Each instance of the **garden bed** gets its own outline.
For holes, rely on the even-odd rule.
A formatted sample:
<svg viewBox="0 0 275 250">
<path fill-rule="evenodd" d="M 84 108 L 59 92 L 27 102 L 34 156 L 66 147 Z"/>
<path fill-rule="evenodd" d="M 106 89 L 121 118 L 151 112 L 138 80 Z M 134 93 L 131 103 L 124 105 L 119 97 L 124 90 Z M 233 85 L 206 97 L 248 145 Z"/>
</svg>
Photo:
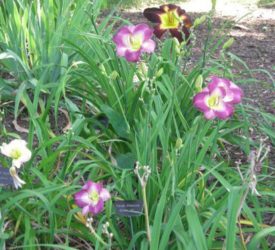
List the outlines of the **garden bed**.
<svg viewBox="0 0 275 250">
<path fill-rule="evenodd" d="M 199 13 L 188 12 L 193 24 L 183 10 L 173 5 L 165 5 L 143 10 L 101 11 L 101 0 L 93 1 L 83 0 L 31 2 L 25 0 L 1 3 L 0 18 L 2 29 L 0 35 L 1 82 L 0 169 L 10 180 L 0 180 L 0 249 L 140 249 L 144 250 L 179 249 L 271 249 L 274 245 L 274 146 L 274 81 L 271 73 L 274 69 L 274 20 L 253 20 L 236 23 L 229 17 L 215 15 L 214 11 Z"/>
</svg>

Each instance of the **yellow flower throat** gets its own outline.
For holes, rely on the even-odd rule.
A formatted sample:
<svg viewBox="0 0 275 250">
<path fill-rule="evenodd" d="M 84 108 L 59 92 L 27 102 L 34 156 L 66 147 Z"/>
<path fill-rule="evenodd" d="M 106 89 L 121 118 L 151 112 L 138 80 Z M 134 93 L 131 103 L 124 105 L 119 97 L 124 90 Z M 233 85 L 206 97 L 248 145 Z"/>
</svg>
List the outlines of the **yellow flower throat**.
<svg viewBox="0 0 275 250">
<path fill-rule="evenodd" d="M 129 42 L 132 49 L 132 50 L 136 51 L 140 49 L 142 45 L 142 38 L 140 36 L 136 35 L 130 35 L 129 38 Z"/>
<path fill-rule="evenodd" d="M 160 15 L 161 23 L 160 28 L 163 29 L 173 29 L 178 28 L 179 24 L 180 24 L 180 20 L 176 10 L 167 10 L 165 13 Z"/>
<path fill-rule="evenodd" d="M 91 202 L 97 203 L 99 199 L 99 195 L 98 192 L 94 191 L 90 193 L 89 196 L 89 198 L 93 201 Z"/>
<path fill-rule="evenodd" d="M 12 159 L 16 160 L 20 158 L 22 154 L 21 154 L 20 150 L 16 149 L 15 149 L 11 151 L 11 155 L 10 153 Z"/>
<path fill-rule="evenodd" d="M 207 101 L 207 103 L 210 108 L 215 109 L 219 108 L 220 102 L 221 99 L 219 95 L 212 95 L 212 97 L 211 95 Z"/>
</svg>

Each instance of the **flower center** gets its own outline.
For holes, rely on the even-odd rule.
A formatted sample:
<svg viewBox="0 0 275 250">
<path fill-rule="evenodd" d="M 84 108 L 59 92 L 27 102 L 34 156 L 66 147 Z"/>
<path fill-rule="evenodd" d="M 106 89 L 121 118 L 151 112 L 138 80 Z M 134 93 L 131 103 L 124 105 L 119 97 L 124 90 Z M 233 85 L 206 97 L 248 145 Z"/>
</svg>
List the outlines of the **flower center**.
<svg viewBox="0 0 275 250">
<path fill-rule="evenodd" d="M 94 191 L 92 191 L 89 195 L 89 197 L 93 203 L 98 203 L 99 197 L 99 196 L 98 192 Z"/>
<path fill-rule="evenodd" d="M 132 50 L 135 51 L 139 50 L 141 48 L 142 44 L 142 38 L 140 36 L 134 35 L 130 35 L 129 38 L 129 42 Z"/>
<path fill-rule="evenodd" d="M 16 160 L 20 158 L 21 156 L 22 155 L 20 150 L 18 149 L 14 149 L 10 152 L 12 153 L 10 154 L 12 159 Z"/>
<path fill-rule="evenodd" d="M 166 29 L 174 29 L 179 27 L 180 22 L 179 17 L 176 11 L 177 10 L 167 10 L 165 13 L 160 15 L 161 21 L 161 27 L 159 28 Z"/>
<path fill-rule="evenodd" d="M 212 97 L 211 95 L 207 101 L 208 106 L 212 109 L 216 109 L 219 108 L 220 103 L 221 99 L 219 95 L 212 95 Z"/>
</svg>

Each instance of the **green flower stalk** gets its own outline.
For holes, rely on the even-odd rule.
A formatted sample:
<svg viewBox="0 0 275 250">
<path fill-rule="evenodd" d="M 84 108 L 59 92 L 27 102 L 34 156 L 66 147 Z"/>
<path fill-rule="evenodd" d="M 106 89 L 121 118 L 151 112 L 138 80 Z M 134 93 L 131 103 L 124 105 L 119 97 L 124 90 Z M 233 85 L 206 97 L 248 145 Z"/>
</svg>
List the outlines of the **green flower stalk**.
<svg viewBox="0 0 275 250">
<path fill-rule="evenodd" d="M 107 238 L 109 243 L 108 242 L 109 248 L 110 250 L 112 245 L 113 232 L 112 234 L 109 230 L 110 225 L 109 222 L 105 222 L 107 223 L 103 224 L 102 228 L 102 232 L 105 236 L 106 235 Z"/>
<path fill-rule="evenodd" d="M 146 191 L 146 185 L 148 181 L 149 175 L 151 174 L 151 170 L 149 166 L 140 166 L 138 161 L 137 163 L 136 161 L 136 166 L 134 170 L 134 172 L 137 176 L 141 185 L 142 189 L 142 193 L 144 208 L 145 219 L 147 235 L 147 240 L 148 238 L 149 243 L 151 243 L 151 236 L 149 220 L 148 206 L 147 202 Z M 141 176 L 140 172 L 143 172 Z"/>
<path fill-rule="evenodd" d="M 103 245 L 106 247 L 108 246 L 108 244 L 102 240 L 102 239 L 96 232 L 92 224 L 93 222 L 93 218 L 89 217 L 91 218 L 87 218 L 86 226 L 90 231 L 91 233 L 96 239 L 97 240 Z"/>
</svg>

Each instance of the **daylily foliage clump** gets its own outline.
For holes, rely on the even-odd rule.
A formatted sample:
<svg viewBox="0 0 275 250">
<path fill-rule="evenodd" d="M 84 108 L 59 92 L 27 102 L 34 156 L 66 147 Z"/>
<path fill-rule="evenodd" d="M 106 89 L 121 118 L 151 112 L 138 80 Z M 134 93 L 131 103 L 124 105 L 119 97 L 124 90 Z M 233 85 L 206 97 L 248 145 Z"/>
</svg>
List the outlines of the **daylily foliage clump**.
<svg viewBox="0 0 275 250">
<path fill-rule="evenodd" d="M 232 54 L 228 53 L 231 44 L 211 33 L 212 18 L 214 11 L 193 21 L 184 9 L 174 4 L 167 4 L 143 10 L 143 15 L 147 20 L 135 23 L 122 19 L 114 9 L 109 15 L 100 13 L 100 0 L 47 0 L 39 1 L 16 0 L 2 2 L 0 10 L 0 25 L 1 51 L 1 70 L 11 73 L 5 82 L 0 81 L 0 100 L 2 105 L 2 92 L 9 93 L 10 100 L 5 101 L 0 111 L 1 143 L 17 136 L 8 119 L 2 124 L 2 119 L 7 114 L 13 114 L 18 121 L 16 128 L 28 142 L 16 139 L 2 144 L 0 162 L 7 176 L 13 179 L 15 190 L 0 184 L 0 249 L 22 247 L 33 249 L 41 247 L 80 249 L 140 249 L 144 250 L 187 249 L 246 249 L 245 242 L 252 242 L 248 249 L 267 249 L 268 242 L 260 243 L 266 233 L 273 230 L 261 217 L 262 211 L 270 211 L 270 206 L 264 206 L 258 196 L 275 195 L 272 190 L 261 185 L 262 171 L 269 172 L 265 161 L 268 151 L 263 145 L 260 151 L 253 151 L 256 144 L 249 136 L 254 124 L 249 122 L 250 116 L 246 114 L 246 105 L 241 106 L 244 95 L 239 83 L 247 81 L 241 75 L 232 75 L 234 62 Z M 196 38 L 200 24 L 210 31 L 205 43 Z M 232 146 L 243 154 L 242 162 L 236 162 L 227 149 Z M 21 172 L 23 164 L 27 165 Z M 62 130 L 65 121 L 66 129 Z"/>
</svg>

